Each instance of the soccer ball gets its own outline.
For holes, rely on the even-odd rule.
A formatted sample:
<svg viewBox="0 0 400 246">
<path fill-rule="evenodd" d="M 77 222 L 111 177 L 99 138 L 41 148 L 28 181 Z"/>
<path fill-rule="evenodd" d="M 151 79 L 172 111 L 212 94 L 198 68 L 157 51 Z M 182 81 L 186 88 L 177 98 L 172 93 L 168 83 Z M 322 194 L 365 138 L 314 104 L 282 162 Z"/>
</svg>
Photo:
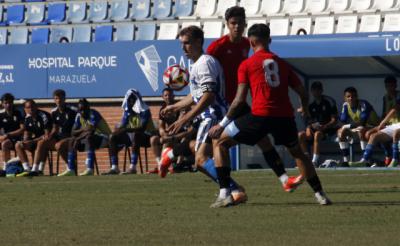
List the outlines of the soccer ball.
<svg viewBox="0 0 400 246">
<path fill-rule="evenodd" d="M 181 67 L 177 64 L 170 66 L 164 71 L 163 77 L 163 81 L 165 85 L 173 90 L 174 90 L 178 91 L 183 89 L 189 82 L 189 75 L 186 69 L 185 69 Z"/>
</svg>

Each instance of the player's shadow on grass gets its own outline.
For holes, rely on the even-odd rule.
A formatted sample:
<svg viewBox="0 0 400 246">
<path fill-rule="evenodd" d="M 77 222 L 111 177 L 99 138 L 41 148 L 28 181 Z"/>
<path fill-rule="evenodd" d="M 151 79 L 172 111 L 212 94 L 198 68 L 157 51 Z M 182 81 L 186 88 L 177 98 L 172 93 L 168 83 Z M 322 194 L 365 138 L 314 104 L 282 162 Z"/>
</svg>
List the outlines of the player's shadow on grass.
<svg viewBox="0 0 400 246">
<path fill-rule="evenodd" d="M 400 206 L 400 201 L 342 201 L 334 200 L 332 206 Z M 248 205 L 246 206 L 277 206 L 281 207 L 284 206 L 288 207 L 299 206 L 314 206 L 319 205 L 315 202 L 284 202 L 278 203 L 270 202 L 272 203 L 264 202 L 256 202 L 252 203 L 250 202 L 246 204 Z"/>
<path fill-rule="evenodd" d="M 400 193 L 400 189 L 396 187 L 396 188 L 391 189 L 373 190 L 365 190 L 359 191 L 361 190 L 342 191 L 330 191 L 329 194 L 374 194 L 391 193 Z"/>
</svg>

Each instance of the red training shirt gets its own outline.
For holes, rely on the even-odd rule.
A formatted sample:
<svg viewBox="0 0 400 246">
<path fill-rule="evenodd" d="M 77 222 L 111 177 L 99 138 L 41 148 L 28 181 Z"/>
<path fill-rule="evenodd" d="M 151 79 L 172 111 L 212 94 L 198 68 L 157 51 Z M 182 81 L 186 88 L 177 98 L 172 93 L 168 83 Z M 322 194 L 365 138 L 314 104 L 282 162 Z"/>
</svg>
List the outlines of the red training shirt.
<svg viewBox="0 0 400 246">
<path fill-rule="evenodd" d="M 231 104 L 236 95 L 237 85 L 237 73 L 239 66 L 244 60 L 248 58 L 248 54 L 250 49 L 250 44 L 247 38 L 243 37 L 240 43 L 235 43 L 231 42 L 228 35 L 226 35 L 214 41 L 208 46 L 207 50 L 207 54 L 214 56 L 220 63 L 223 69 L 225 78 L 225 98 L 228 103 Z"/>
<path fill-rule="evenodd" d="M 274 54 L 265 50 L 260 50 L 242 63 L 239 68 L 238 73 L 238 83 L 248 83 L 250 88 L 252 97 L 252 114 L 258 116 L 287 117 L 294 117 L 293 109 L 288 94 L 289 87 L 296 87 L 302 82 L 287 63 Z"/>
</svg>

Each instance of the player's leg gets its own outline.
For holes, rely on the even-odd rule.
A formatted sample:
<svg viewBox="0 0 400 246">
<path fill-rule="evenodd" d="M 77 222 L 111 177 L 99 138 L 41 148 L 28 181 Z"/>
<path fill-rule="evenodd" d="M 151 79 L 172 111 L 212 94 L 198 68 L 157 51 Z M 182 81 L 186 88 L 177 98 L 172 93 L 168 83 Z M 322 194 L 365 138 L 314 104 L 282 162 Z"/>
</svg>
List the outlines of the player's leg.
<svg viewBox="0 0 400 246">
<path fill-rule="evenodd" d="M 295 160 L 297 165 L 298 165 L 302 175 L 307 181 L 310 186 L 313 190 L 316 198 L 320 205 L 327 205 L 331 204 L 331 202 L 324 192 L 321 183 L 317 174 L 314 166 L 311 161 L 309 157 L 305 155 L 300 146 L 298 141 L 296 124 L 294 118 L 271 118 L 268 123 L 268 127 L 270 132 L 273 136 L 277 145 L 284 145 L 288 150 Z"/>
<path fill-rule="evenodd" d="M 344 166 L 348 166 L 348 163 L 350 159 L 350 146 L 349 139 L 352 135 L 351 130 L 343 127 L 338 129 L 337 133 L 339 141 L 339 147 L 342 153 L 342 155 L 343 161 L 341 165 Z"/>
<path fill-rule="evenodd" d="M 392 146 L 392 160 L 388 167 L 397 167 L 399 163 L 399 147 L 400 133 L 400 129 L 399 127 L 400 123 L 394 125 L 396 129 L 394 131 L 392 141 L 393 139 Z"/>
<path fill-rule="evenodd" d="M 161 143 L 160 138 L 158 135 L 154 135 L 150 137 L 150 145 L 152 149 L 152 151 L 156 159 L 157 164 L 159 164 L 161 160 L 161 153 L 162 147 Z"/>
<path fill-rule="evenodd" d="M 1 147 L 3 162 L 3 170 L 5 170 L 6 163 L 11 159 L 11 150 L 15 148 L 13 148 L 14 145 L 12 141 L 13 140 L 7 139 L 2 142 L 1 143 Z"/>
<path fill-rule="evenodd" d="M 85 162 L 86 166 L 86 170 L 83 172 L 78 175 L 80 176 L 90 176 L 94 174 L 95 151 L 98 148 L 100 148 L 104 140 L 102 135 L 94 134 L 90 134 L 85 138 L 85 142 L 87 150 L 87 156 Z"/>
<path fill-rule="evenodd" d="M 303 152 L 309 154 L 308 145 L 309 144 L 308 142 L 313 139 L 313 131 L 309 128 L 311 127 L 307 127 L 304 131 L 300 131 L 298 134 L 299 142 Z"/>
<path fill-rule="evenodd" d="M 269 166 L 277 176 L 283 187 L 286 192 L 291 192 L 295 190 L 303 181 L 301 174 L 297 177 L 291 176 L 289 177 L 286 172 L 283 162 L 277 151 L 271 143 L 269 138 L 270 137 L 266 136 L 258 142 L 257 145 L 259 147 L 263 154 L 264 159 Z"/>
<path fill-rule="evenodd" d="M 369 129 L 368 127 L 363 127 L 359 129 L 357 133 L 358 133 L 358 136 L 360 140 L 360 147 L 362 151 L 364 151 L 367 145 L 368 141 L 367 134 L 366 134 Z"/>
<path fill-rule="evenodd" d="M 15 149 L 18 157 L 23 165 L 24 171 L 28 172 L 30 171 L 30 167 L 28 163 L 28 158 L 25 149 L 27 149 L 29 145 L 30 145 L 32 141 L 18 141 L 15 145 Z"/>
<path fill-rule="evenodd" d="M 37 146 L 35 152 L 32 168 L 30 175 L 35 176 L 42 175 L 43 173 L 45 162 L 47 158 L 47 153 L 49 150 L 49 146 L 54 146 L 56 142 L 56 140 L 55 139 L 51 139 L 47 140 L 42 139 L 37 142 Z"/>
<path fill-rule="evenodd" d="M 122 145 L 123 146 L 130 148 L 128 147 L 132 144 L 131 143 L 130 139 L 127 133 L 114 133 L 110 136 L 108 149 L 111 167 L 109 171 L 101 174 L 104 175 L 116 175 L 120 173 L 119 167 L 118 166 L 119 162 L 118 157 L 118 153 L 120 150 Z"/>
<path fill-rule="evenodd" d="M 62 144 L 60 145 L 60 149 L 62 148 L 66 148 L 67 156 L 67 160 L 66 161 L 67 165 L 67 169 L 63 172 L 57 175 L 58 177 L 69 176 L 75 176 L 75 172 L 77 167 L 76 158 L 76 150 L 81 147 L 80 146 L 80 141 L 73 137 L 70 138 L 64 139 Z"/>
<path fill-rule="evenodd" d="M 314 133 L 313 146 L 313 153 L 312 162 L 315 167 L 318 167 L 320 163 L 319 164 L 320 152 L 320 145 L 322 140 L 324 136 L 324 133 L 321 131 L 317 131 Z"/>
<path fill-rule="evenodd" d="M 360 161 L 356 162 L 352 162 L 348 164 L 353 167 L 370 165 L 368 164 L 370 164 L 373 153 L 374 146 L 375 146 L 381 143 L 385 143 L 391 141 L 391 135 L 394 133 L 388 128 L 383 130 L 385 131 L 380 131 L 373 133 L 369 136 L 369 140 L 368 143 L 363 152 L 363 156 Z"/>
</svg>

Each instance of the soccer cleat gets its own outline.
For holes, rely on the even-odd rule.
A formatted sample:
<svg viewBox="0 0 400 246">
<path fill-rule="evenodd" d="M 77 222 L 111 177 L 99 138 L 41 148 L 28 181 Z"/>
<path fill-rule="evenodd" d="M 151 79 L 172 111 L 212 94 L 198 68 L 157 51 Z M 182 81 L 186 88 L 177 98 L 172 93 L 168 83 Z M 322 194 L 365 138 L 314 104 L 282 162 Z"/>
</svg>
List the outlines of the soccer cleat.
<svg viewBox="0 0 400 246">
<path fill-rule="evenodd" d="M 227 196 L 226 198 L 222 198 L 218 197 L 214 203 L 210 205 L 210 208 L 218 208 L 227 207 L 233 205 L 234 205 L 234 203 L 233 199 L 231 195 Z"/>
<path fill-rule="evenodd" d="M 331 200 L 326 196 L 326 194 L 322 191 L 315 193 L 315 198 L 316 196 L 317 202 L 321 205 L 330 205 L 332 204 Z"/>
<path fill-rule="evenodd" d="M 168 147 L 164 149 L 161 156 L 160 167 L 159 173 L 160 177 L 164 178 L 167 174 L 169 166 L 171 165 L 173 161 L 168 155 L 171 150 L 172 152 L 172 148 Z"/>
<path fill-rule="evenodd" d="M 23 172 L 16 175 L 16 177 L 25 177 L 29 176 L 30 171 L 26 170 L 23 171 Z"/>
<path fill-rule="evenodd" d="M 65 170 L 65 171 L 57 175 L 57 177 L 71 176 L 75 176 L 75 171 L 73 170 Z"/>
<path fill-rule="evenodd" d="M 135 169 L 129 169 L 125 172 L 121 172 L 121 175 L 124 175 L 137 174 L 137 170 Z"/>
<path fill-rule="evenodd" d="M 390 168 L 397 167 L 399 163 L 399 161 L 395 159 L 394 158 L 388 166 Z"/>
<path fill-rule="evenodd" d="M 147 174 L 158 174 L 159 172 L 158 168 L 154 168 L 154 169 L 148 171 Z"/>
<path fill-rule="evenodd" d="M 86 169 L 85 171 L 79 174 L 79 176 L 93 176 L 94 174 L 93 170 L 89 169 Z"/>
<path fill-rule="evenodd" d="M 363 161 L 359 161 L 357 162 L 349 162 L 349 166 L 352 167 L 364 167 L 369 166 L 368 163 L 368 162 Z"/>
<path fill-rule="evenodd" d="M 390 157 L 385 157 L 384 162 L 385 166 L 387 166 L 391 164 L 392 158 Z"/>
<path fill-rule="evenodd" d="M 119 169 L 111 169 L 107 172 L 105 172 L 100 175 L 118 175 L 120 173 Z"/>
<path fill-rule="evenodd" d="M 283 187 L 286 192 L 292 192 L 296 189 L 302 184 L 304 180 L 302 175 L 297 175 L 299 176 L 290 176 L 286 182 L 287 183 L 283 184 Z"/>
<path fill-rule="evenodd" d="M 27 176 L 33 177 L 34 176 L 40 176 L 40 175 L 39 171 L 33 171 L 29 172 Z"/>
</svg>

